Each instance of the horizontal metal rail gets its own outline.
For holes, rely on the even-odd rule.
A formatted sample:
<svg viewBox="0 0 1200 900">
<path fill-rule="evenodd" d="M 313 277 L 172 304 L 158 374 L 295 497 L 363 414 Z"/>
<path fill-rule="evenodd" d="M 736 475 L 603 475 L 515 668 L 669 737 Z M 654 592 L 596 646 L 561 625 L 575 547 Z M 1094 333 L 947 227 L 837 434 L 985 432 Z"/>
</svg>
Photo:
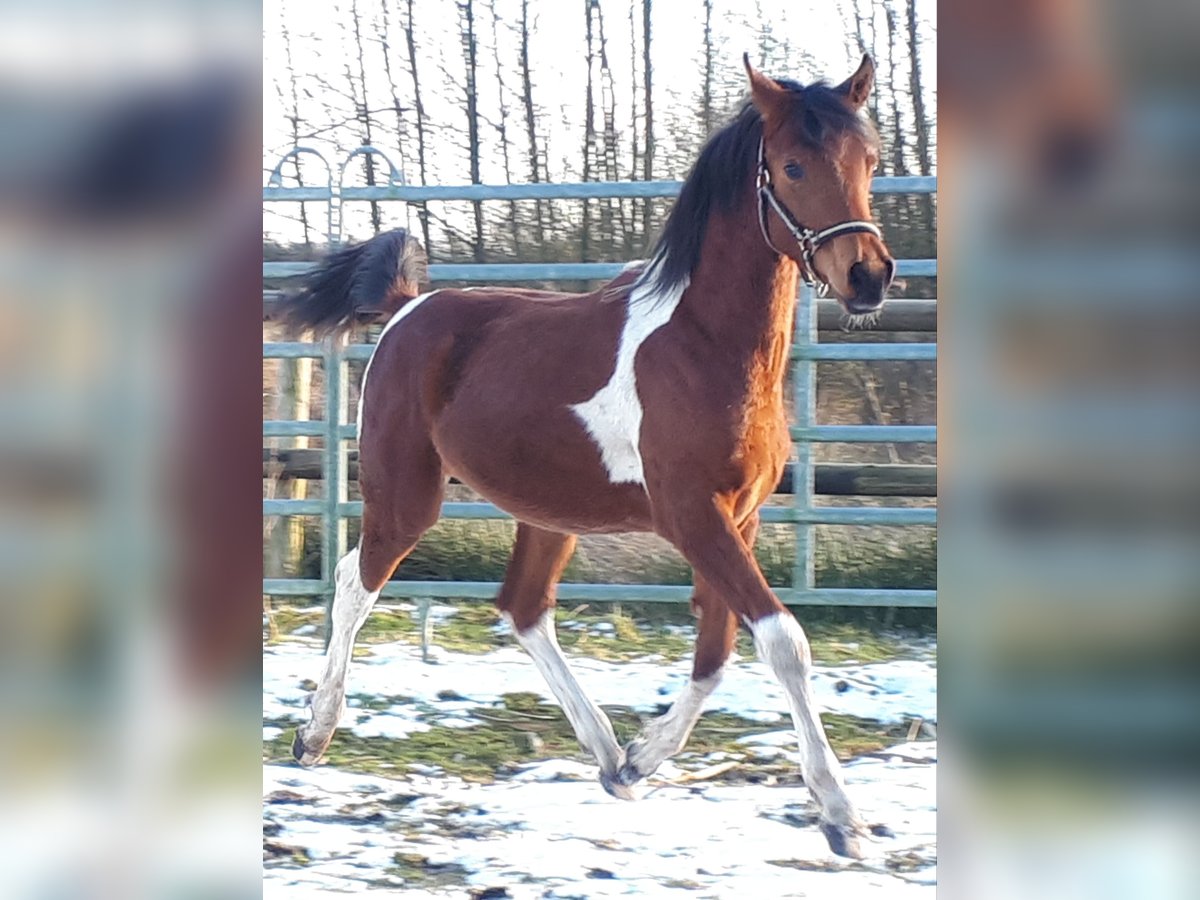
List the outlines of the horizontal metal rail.
<svg viewBox="0 0 1200 900">
<path fill-rule="evenodd" d="M 498 201 L 630 198 L 670 198 L 678 194 L 683 182 L 675 180 L 656 180 L 652 181 L 496 184 L 344 186 L 337 193 L 343 201 L 396 201 L 417 202 L 446 201 Z M 880 176 L 873 179 L 871 189 L 874 194 L 911 194 L 936 193 L 937 176 Z M 263 200 L 269 202 L 331 200 L 333 193 L 330 187 L 294 187 L 268 186 L 263 188 Z"/>
<path fill-rule="evenodd" d="M 794 426 L 790 430 L 793 440 L 833 443 L 936 443 L 936 426 L 910 425 L 818 425 L 814 426 Z"/>
<path fill-rule="evenodd" d="M 835 443 L 937 443 L 936 426 L 920 425 L 818 425 L 814 426 L 794 426 L 789 430 L 793 440 Z M 319 437 L 325 434 L 325 429 L 321 421 L 264 420 L 262 434 L 266 437 L 293 437 L 302 436 Z M 344 439 L 355 438 L 356 429 L 355 424 L 343 424 L 338 426 L 338 436 Z"/>
<path fill-rule="evenodd" d="M 483 263 L 461 264 L 430 264 L 428 268 L 430 281 L 456 281 L 497 283 L 520 281 L 604 280 L 616 277 L 625 269 L 626 263 Z M 313 260 L 263 263 L 263 278 L 283 278 L 300 276 L 315 268 L 319 264 Z M 897 275 L 901 277 L 936 277 L 936 259 L 897 260 Z"/>
<path fill-rule="evenodd" d="M 793 348 L 791 355 L 792 360 L 805 359 L 824 361 L 907 361 L 936 360 L 938 346 L 934 343 L 832 343 Z M 263 342 L 263 358 L 272 359 L 321 358 L 324 352 L 321 345 L 297 342 Z M 344 348 L 343 358 L 350 360 L 368 360 L 374 349 L 374 344 L 354 344 Z"/>
<path fill-rule="evenodd" d="M 817 342 L 818 330 L 844 327 L 846 315 L 836 301 L 820 301 L 801 291 L 793 360 L 799 424 L 789 429 L 799 454 L 778 488 L 794 494 L 794 505 L 763 507 L 763 522 L 795 525 L 798 557 L 792 585 L 774 588 L 781 600 L 792 605 L 935 607 L 935 590 L 830 588 L 814 586 L 812 526 L 935 526 L 938 511 L 933 507 L 822 506 L 813 502 L 823 477 L 834 494 L 851 495 L 876 490 L 879 496 L 936 497 L 936 468 L 929 466 L 863 466 L 813 463 L 811 445 L 816 442 L 893 443 L 936 443 L 935 425 L 818 425 L 815 421 L 815 377 L 818 362 L 855 361 L 935 361 L 937 343 Z M 343 442 L 356 437 L 356 426 L 348 421 L 345 363 L 369 359 L 374 345 L 279 341 L 263 343 L 264 359 L 319 359 L 326 370 L 326 418 L 320 421 L 263 421 L 265 438 L 312 437 L 322 440 L 324 449 L 289 451 L 319 454 L 316 470 L 324 482 L 325 496 L 317 500 L 264 499 L 264 516 L 316 516 L 323 522 L 321 579 L 263 579 L 264 594 L 332 597 L 335 556 L 343 551 L 345 521 L 362 514 L 362 502 L 347 500 L 347 482 L 355 472 L 356 452 L 346 453 Z M 340 240 L 340 227 L 334 228 L 334 212 L 350 202 L 393 201 L 416 203 L 472 201 L 573 200 L 609 198 L 669 198 L 677 195 L 683 182 L 666 180 L 647 182 L 428 186 L 402 184 L 403 176 L 393 165 L 389 184 L 363 187 L 329 183 L 323 186 L 282 187 L 275 172 L 263 193 L 263 202 L 325 202 L 329 204 L 330 241 Z M 626 267 L 622 262 L 571 263 L 438 263 L 430 266 L 430 280 L 500 284 L 511 282 L 599 281 L 614 277 Z M 557 596 L 567 602 L 685 602 L 692 594 L 690 585 L 562 584 Z M 501 586 L 494 582 L 392 581 L 382 590 L 385 597 L 493 599 Z M 890 300 L 879 317 L 884 330 L 936 333 L 937 306 L 935 300 Z M 936 193 L 937 179 L 928 175 L 874 178 L 871 190 L 877 195 Z M 473 520 L 509 520 L 511 516 L 489 503 L 448 501 L 442 508 L 443 517 Z M 314 472 L 311 459 L 304 465 L 264 447 L 264 476 L 301 477 L 296 471 Z M 314 269 L 316 261 L 265 261 L 263 279 L 295 277 Z M 896 273 L 902 277 L 937 277 L 936 259 L 898 260 Z M 275 293 L 264 291 L 264 318 L 268 319 Z M 360 153 L 379 150 L 359 147 L 346 160 Z"/>
<path fill-rule="evenodd" d="M 760 511 L 763 523 L 785 524 L 876 525 L 936 525 L 936 509 L 923 507 L 814 507 L 804 510 L 788 507 L 765 507 Z M 511 520 L 512 516 L 492 504 L 484 502 L 445 502 L 441 509 L 441 518 L 471 520 Z M 263 499 L 263 514 L 269 516 L 320 516 L 325 509 L 325 501 L 318 499 Z M 337 513 L 344 518 L 360 518 L 362 514 L 362 501 L 346 501 L 338 504 Z"/>
<path fill-rule="evenodd" d="M 937 300 L 930 299 L 892 298 L 882 307 L 876 324 L 868 331 L 872 334 L 903 332 L 937 332 Z M 849 331 L 847 313 L 837 300 L 830 299 L 817 301 L 819 328 L 823 331 Z M 264 320 L 275 319 L 277 308 L 286 292 L 278 290 L 268 289 L 263 291 L 263 310 Z"/>
<path fill-rule="evenodd" d="M 937 497 L 936 465 L 910 464 L 823 463 L 813 465 L 814 493 L 839 496 L 862 496 Z M 264 478 L 323 480 L 323 450 L 311 448 L 274 449 L 263 447 L 262 472 Z M 797 464 L 789 462 L 785 467 L 779 482 L 773 490 L 773 494 L 793 494 L 796 486 Z M 358 451 L 351 449 L 346 452 L 348 481 L 357 481 Z M 450 483 L 461 483 L 452 477 Z"/>
<path fill-rule="evenodd" d="M 792 359 L 804 359 L 820 361 L 918 361 L 937 360 L 937 345 L 933 343 L 869 343 L 853 344 L 839 343 L 837 344 L 817 344 L 794 348 L 792 352 Z"/>
<path fill-rule="evenodd" d="M 772 586 L 782 603 L 789 605 L 929 608 L 936 606 L 936 591 L 913 589 L 814 588 L 799 590 L 786 586 Z M 559 602 L 649 602 L 684 603 L 692 596 L 693 588 L 689 585 L 613 584 L 560 583 L 556 591 Z M 381 593 L 385 598 L 459 599 L 492 600 L 498 595 L 500 582 L 433 581 L 408 581 L 392 580 L 385 585 Z M 325 591 L 324 582 L 314 579 L 263 579 L 263 593 L 278 596 L 314 596 Z"/>
</svg>

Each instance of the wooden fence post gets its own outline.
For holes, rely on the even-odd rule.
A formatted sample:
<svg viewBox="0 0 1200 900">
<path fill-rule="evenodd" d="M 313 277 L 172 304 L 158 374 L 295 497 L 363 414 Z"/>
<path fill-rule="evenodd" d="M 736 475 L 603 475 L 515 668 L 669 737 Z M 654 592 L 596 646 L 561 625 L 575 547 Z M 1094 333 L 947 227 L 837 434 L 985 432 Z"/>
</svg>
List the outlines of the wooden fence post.
<svg viewBox="0 0 1200 900">
<path fill-rule="evenodd" d="M 310 420 L 313 359 L 281 359 L 273 417 L 280 420 Z M 278 572 L 284 577 L 301 577 L 304 559 L 305 523 L 304 517 L 286 517 L 277 522 L 269 540 L 267 568 Z M 283 499 L 307 499 L 307 481 L 282 474 L 277 485 L 276 497 Z M 308 449 L 309 438 L 301 437 L 277 439 L 279 449 Z M 309 335 L 302 340 L 312 340 Z"/>
</svg>

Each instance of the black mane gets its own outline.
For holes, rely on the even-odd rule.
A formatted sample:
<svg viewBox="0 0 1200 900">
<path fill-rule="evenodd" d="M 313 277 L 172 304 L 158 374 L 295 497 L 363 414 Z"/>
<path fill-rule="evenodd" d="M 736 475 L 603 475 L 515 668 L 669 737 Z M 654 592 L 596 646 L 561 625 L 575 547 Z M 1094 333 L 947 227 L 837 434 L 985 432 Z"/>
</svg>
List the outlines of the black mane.
<svg viewBox="0 0 1200 900">
<path fill-rule="evenodd" d="M 678 287 L 692 272 L 698 263 L 709 218 L 712 212 L 728 212 L 752 180 L 762 129 L 762 119 L 757 109 L 747 99 L 733 119 L 714 133 L 705 144 L 684 183 L 644 272 L 643 279 L 663 291 Z M 877 144 L 879 138 L 872 125 L 848 107 L 840 90 L 820 81 L 806 87 L 790 80 L 778 80 L 779 84 L 795 95 L 797 115 L 789 117 L 788 127 L 794 128 L 793 136 L 814 149 L 829 150 L 837 138 L 847 133 L 855 134 L 871 145 Z"/>
</svg>

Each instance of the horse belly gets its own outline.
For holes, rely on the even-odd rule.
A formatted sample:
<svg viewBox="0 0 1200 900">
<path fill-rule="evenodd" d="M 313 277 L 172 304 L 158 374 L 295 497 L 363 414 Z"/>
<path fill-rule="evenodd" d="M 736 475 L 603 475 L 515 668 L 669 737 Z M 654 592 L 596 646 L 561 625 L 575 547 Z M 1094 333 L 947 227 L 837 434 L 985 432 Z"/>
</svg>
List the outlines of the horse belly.
<svg viewBox="0 0 1200 900">
<path fill-rule="evenodd" d="M 552 530 L 573 533 L 591 533 L 651 530 L 650 503 L 641 484 L 612 482 L 600 460 L 596 448 L 573 415 L 565 408 L 525 416 L 513 410 L 470 415 L 447 409 L 434 432 L 435 443 L 448 471 L 488 500 L 517 519 Z"/>
</svg>

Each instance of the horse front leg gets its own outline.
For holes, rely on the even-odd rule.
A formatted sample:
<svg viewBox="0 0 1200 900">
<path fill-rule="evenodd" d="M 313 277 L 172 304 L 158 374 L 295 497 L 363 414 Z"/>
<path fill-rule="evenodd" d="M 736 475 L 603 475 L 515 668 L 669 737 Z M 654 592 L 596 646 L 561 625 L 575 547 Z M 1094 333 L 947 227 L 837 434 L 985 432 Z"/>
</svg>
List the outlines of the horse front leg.
<svg viewBox="0 0 1200 900">
<path fill-rule="evenodd" d="M 621 780 L 627 784 L 632 784 L 651 774 L 668 758 L 682 751 L 702 712 L 704 702 L 720 683 L 726 663 L 733 651 L 737 633 L 737 619 L 719 593 L 701 577 L 696 576 L 692 607 L 699 618 L 698 633 L 694 655 L 691 679 L 668 711 L 648 724 L 640 735 L 625 748 L 626 761 L 621 771 Z M 758 528 L 758 517 L 757 512 L 738 529 L 742 539 L 749 546 L 753 546 Z"/>
<path fill-rule="evenodd" d="M 799 623 L 771 591 L 748 545 L 737 530 L 729 514 L 714 500 L 679 505 L 664 516 L 664 531 L 704 581 L 723 598 L 734 615 L 749 627 L 759 657 L 766 662 L 785 689 L 798 738 L 803 779 L 820 811 L 821 828 L 835 854 L 861 859 L 859 840 L 867 832 L 845 790 L 840 764 L 828 741 L 809 686 L 812 660 L 808 640 Z"/>
</svg>

